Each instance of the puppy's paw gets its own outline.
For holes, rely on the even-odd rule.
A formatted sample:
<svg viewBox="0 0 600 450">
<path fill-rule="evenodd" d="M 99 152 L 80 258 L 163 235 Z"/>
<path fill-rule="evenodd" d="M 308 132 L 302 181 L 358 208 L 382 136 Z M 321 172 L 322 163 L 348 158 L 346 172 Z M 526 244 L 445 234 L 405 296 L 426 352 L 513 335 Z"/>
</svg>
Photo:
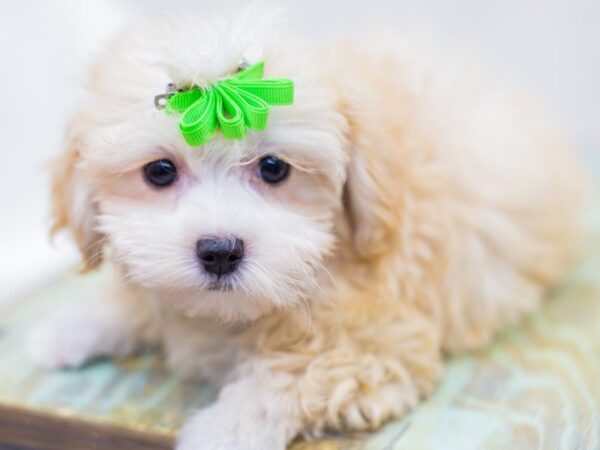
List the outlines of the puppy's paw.
<svg viewBox="0 0 600 450">
<path fill-rule="evenodd" d="M 26 350 L 32 363 L 41 368 L 51 369 L 62 368 L 74 368 L 82 365 L 91 358 L 100 354 L 103 346 L 103 328 L 93 316 L 83 311 L 63 311 L 49 319 L 30 333 L 26 341 Z"/>
<path fill-rule="evenodd" d="M 237 432 L 231 433 L 228 423 L 221 423 L 225 419 L 219 415 L 215 407 L 208 407 L 198 412 L 189 420 L 181 431 L 177 441 L 176 450 L 250 450 L 252 447 L 243 447 L 237 436 Z M 233 410 L 232 416 L 236 414 Z"/>
<path fill-rule="evenodd" d="M 279 424 L 272 421 L 271 423 L 253 420 L 251 416 L 245 415 L 242 410 L 236 410 L 233 406 L 230 410 L 217 403 L 210 407 L 205 408 L 196 413 L 186 424 L 180 433 L 175 450 L 285 450 L 286 446 L 284 434 L 279 432 Z M 256 405 L 256 410 L 260 409 L 260 405 Z"/>
<path fill-rule="evenodd" d="M 330 414 L 326 422 L 329 429 L 347 429 L 355 431 L 377 430 L 385 421 L 403 416 L 406 410 L 415 406 L 418 401 L 418 392 L 413 386 L 402 383 L 392 383 L 383 385 L 365 392 L 356 392 L 342 405 L 337 409 L 337 414 Z M 336 411 L 334 406 L 329 413 Z"/>
</svg>

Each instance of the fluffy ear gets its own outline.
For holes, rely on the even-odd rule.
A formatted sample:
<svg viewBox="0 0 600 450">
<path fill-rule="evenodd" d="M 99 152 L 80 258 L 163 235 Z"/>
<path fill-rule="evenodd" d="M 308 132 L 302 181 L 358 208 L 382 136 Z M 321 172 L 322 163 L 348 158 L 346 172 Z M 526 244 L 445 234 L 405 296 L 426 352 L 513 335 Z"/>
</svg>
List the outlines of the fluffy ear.
<svg viewBox="0 0 600 450">
<path fill-rule="evenodd" d="M 91 187 L 86 181 L 81 168 L 81 150 L 83 143 L 81 137 L 81 127 L 77 119 L 72 119 L 68 126 L 66 140 L 66 150 L 52 162 L 52 210 L 53 220 L 51 232 L 53 234 L 62 229 L 68 229 L 72 234 L 79 248 L 83 258 L 81 270 L 87 271 L 98 266 L 102 259 L 101 249 L 103 237 L 95 228 L 97 207 L 92 198 Z"/>
<path fill-rule="evenodd" d="M 398 228 L 401 214 L 401 182 L 402 176 L 398 161 L 393 158 L 401 156 L 393 148 L 399 144 L 393 139 L 393 133 L 383 127 L 373 116 L 367 114 L 367 109 L 353 108 L 351 104 L 347 104 L 345 114 L 349 124 L 349 133 L 348 140 L 350 160 L 348 167 L 345 195 L 347 213 L 351 225 L 353 246 L 357 254 L 363 258 L 371 258 L 385 253 L 391 246 L 390 240 L 393 239 Z"/>
</svg>

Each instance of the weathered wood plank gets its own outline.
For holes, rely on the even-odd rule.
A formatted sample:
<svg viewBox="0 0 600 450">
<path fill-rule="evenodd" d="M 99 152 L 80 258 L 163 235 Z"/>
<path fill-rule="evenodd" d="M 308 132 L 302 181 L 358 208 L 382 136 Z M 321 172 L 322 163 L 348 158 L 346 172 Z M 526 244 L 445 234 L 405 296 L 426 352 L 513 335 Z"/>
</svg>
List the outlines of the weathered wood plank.
<svg viewBox="0 0 600 450">
<path fill-rule="evenodd" d="M 0 406 L 0 445 L 7 445 L 16 446 L 21 449 L 40 450 L 167 450 L 173 449 L 173 439 L 159 434 L 138 431 L 107 424 L 90 422 L 71 417 L 66 417 L 14 407 Z"/>
</svg>

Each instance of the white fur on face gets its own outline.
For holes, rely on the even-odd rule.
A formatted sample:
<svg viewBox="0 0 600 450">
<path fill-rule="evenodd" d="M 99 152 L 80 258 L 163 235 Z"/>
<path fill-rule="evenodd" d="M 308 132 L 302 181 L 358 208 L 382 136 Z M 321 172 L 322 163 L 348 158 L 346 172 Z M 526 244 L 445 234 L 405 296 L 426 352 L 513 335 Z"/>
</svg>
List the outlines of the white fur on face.
<svg viewBox="0 0 600 450">
<path fill-rule="evenodd" d="M 274 199 L 266 198 L 249 183 L 241 179 L 246 170 L 221 174 L 215 166 L 210 166 L 201 172 L 202 181 L 193 182 L 174 202 L 138 205 L 116 198 L 103 204 L 104 213 L 100 217 L 100 228 L 109 238 L 116 260 L 123 263 L 131 280 L 154 290 L 190 315 L 213 316 L 223 320 L 252 320 L 273 309 L 293 306 L 316 290 L 315 271 L 321 270 L 322 258 L 332 248 L 331 217 L 307 217 L 287 208 Z M 245 242 L 245 255 L 239 268 L 226 281 L 229 287 L 224 291 L 213 291 L 208 288 L 214 281 L 214 275 L 205 273 L 195 253 L 196 241 L 206 236 L 237 237 Z"/>
<path fill-rule="evenodd" d="M 334 243 L 333 222 L 341 207 L 340 194 L 340 180 L 327 173 L 327 167 L 318 167 L 318 161 L 310 161 L 299 151 L 287 158 L 284 152 L 275 152 L 272 144 L 258 143 L 250 137 L 243 143 L 230 143 L 218 139 L 202 148 L 167 152 L 153 146 L 151 151 L 136 150 L 138 164 L 124 151 L 122 167 L 130 171 L 116 175 L 97 167 L 93 170 L 103 179 L 97 182 L 97 200 L 100 211 L 98 218 L 99 230 L 106 236 L 115 258 L 124 268 L 129 281 L 153 290 L 168 303 L 182 309 L 187 315 L 213 317 L 226 321 L 255 319 L 275 308 L 290 308 L 316 293 L 324 258 L 331 250 Z M 215 276 L 205 272 L 196 254 L 196 243 L 199 239 L 213 236 L 237 238 L 244 240 L 245 254 L 239 268 L 225 280 L 226 289 L 217 291 L 210 289 Z M 165 188 L 152 187 L 144 180 L 142 168 L 146 162 L 163 158 L 171 159 L 178 167 L 178 179 L 174 184 Z M 279 185 L 268 185 L 258 176 L 258 161 L 267 153 L 292 161 L 298 166 L 292 167 L 289 177 Z M 117 166 L 112 155 L 110 165 Z"/>
<path fill-rule="evenodd" d="M 330 253 L 335 241 L 333 224 L 341 209 L 341 188 L 343 183 L 344 161 L 338 136 L 314 125 L 311 116 L 290 126 L 284 119 L 274 120 L 269 132 L 249 134 L 244 141 L 228 141 L 218 136 L 207 145 L 194 149 L 178 144 L 172 135 L 175 127 L 171 117 L 153 116 L 138 118 L 135 122 L 138 132 L 127 122 L 114 129 L 99 129 L 95 136 L 97 146 L 88 151 L 84 168 L 94 180 L 97 203 L 99 207 L 98 230 L 106 236 L 115 258 L 124 269 L 129 281 L 152 290 L 168 303 L 181 309 L 189 316 L 213 317 L 225 321 L 253 320 L 273 310 L 293 307 L 313 296 L 321 286 L 324 257 Z M 196 254 L 196 243 L 200 238 L 213 237 L 236 238 L 244 240 L 245 255 L 239 268 L 225 280 L 225 290 L 211 290 L 215 276 L 205 272 Z M 151 186 L 143 179 L 143 165 L 156 159 L 170 159 L 178 167 L 178 180 L 164 189 Z M 279 157 L 292 165 L 289 177 L 278 185 L 268 185 L 258 175 L 258 163 L 267 154 Z M 144 126 L 143 118 L 151 118 Z"/>
</svg>

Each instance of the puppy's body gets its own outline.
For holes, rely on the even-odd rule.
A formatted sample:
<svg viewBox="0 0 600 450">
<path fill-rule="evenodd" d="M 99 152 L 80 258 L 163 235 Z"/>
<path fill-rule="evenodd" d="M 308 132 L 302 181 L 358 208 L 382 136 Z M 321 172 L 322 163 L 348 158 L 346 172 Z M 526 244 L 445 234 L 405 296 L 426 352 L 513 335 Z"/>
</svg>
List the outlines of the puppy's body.
<svg viewBox="0 0 600 450">
<path fill-rule="evenodd" d="M 148 344 L 162 346 L 172 369 L 222 386 L 218 402 L 192 416 L 179 438 L 180 449 L 282 449 L 294 436 L 319 434 L 325 429 L 374 429 L 390 418 L 398 417 L 433 390 L 442 373 L 442 354 L 485 346 L 498 329 L 536 307 L 547 288 L 563 276 L 572 259 L 583 176 L 556 129 L 523 96 L 492 91 L 467 69 L 450 70 L 432 61 L 422 50 L 401 42 L 367 47 L 342 43 L 318 52 L 261 37 L 261 27 L 244 17 L 232 24 L 180 21 L 175 31 L 167 26 L 136 29 L 114 41 L 91 73 L 88 99 L 70 126 L 68 152 L 57 162 L 55 188 L 57 227 L 70 227 L 91 266 L 98 263 L 105 242 L 124 281 L 103 296 L 103 313 L 72 312 L 47 323 L 31 337 L 34 359 L 47 366 L 78 365 L 97 355 L 124 355 Z M 152 97 L 169 81 L 205 84 L 231 73 L 240 57 L 259 52 L 269 77 L 286 76 L 296 81 L 296 104 L 272 111 L 268 129 L 235 143 L 218 136 L 201 148 L 189 149 L 178 134 L 177 120 L 152 109 Z M 198 237 L 216 234 L 243 236 L 248 248 L 246 266 L 227 291 L 210 291 L 191 249 Z M 159 192 L 143 182 L 139 169 L 147 162 L 167 156 L 179 163 L 179 185 Z M 264 187 L 254 177 L 256 158 L 275 153 L 293 164 L 293 174 L 281 186 Z"/>
</svg>

